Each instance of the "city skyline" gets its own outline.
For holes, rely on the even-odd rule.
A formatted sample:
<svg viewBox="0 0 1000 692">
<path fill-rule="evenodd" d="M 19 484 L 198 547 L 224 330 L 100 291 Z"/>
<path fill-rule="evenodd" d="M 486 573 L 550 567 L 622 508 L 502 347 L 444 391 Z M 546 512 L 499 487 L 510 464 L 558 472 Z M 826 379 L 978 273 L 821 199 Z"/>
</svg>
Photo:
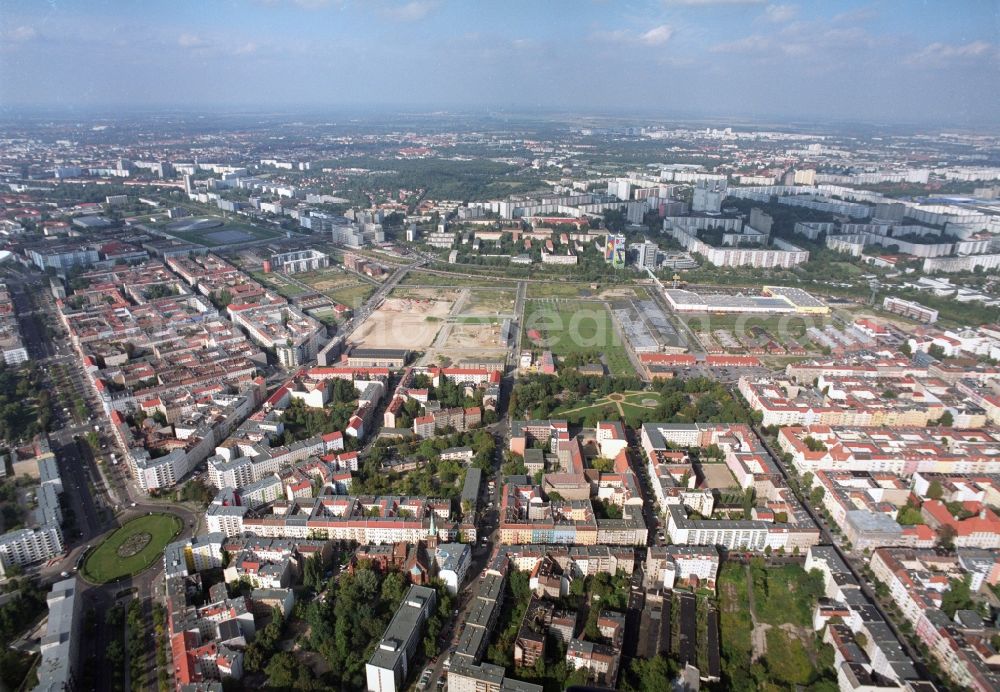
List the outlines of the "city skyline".
<svg viewBox="0 0 1000 692">
<path fill-rule="evenodd" d="M 474 6 L 452 1 L 360 2 L 314 0 L 236 0 L 204 6 L 187 2 L 137 7 L 120 2 L 5 3 L 0 10 L 0 102 L 8 108 L 74 109 L 196 107 L 203 109 L 247 108 L 291 110 L 402 106 L 469 110 L 499 108 L 530 111 L 633 112 L 740 118 L 801 118 L 909 123 L 938 121 L 960 127 L 987 123 L 1000 104 L 1000 90 L 992 87 L 1000 69 L 1000 10 L 995 2 L 914 5 L 902 2 L 837 3 L 835 7 L 747 0 L 661 0 L 638 3 L 511 3 Z"/>
</svg>

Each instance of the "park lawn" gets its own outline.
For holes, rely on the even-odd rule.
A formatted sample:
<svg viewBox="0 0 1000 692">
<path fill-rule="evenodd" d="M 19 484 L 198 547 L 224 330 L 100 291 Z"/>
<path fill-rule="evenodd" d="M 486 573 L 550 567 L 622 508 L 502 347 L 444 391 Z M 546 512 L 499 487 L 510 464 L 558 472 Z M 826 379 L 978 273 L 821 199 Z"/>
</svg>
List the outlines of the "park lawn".
<svg viewBox="0 0 1000 692">
<path fill-rule="evenodd" d="M 603 400 L 599 403 L 596 403 L 590 406 L 578 408 L 579 402 L 573 403 L 555 410 L 551 414 L 551 418 L 567 420 L 570 424 L 577 425 L 583 425 L 584 421 L 589 417 L 593 419 L 605 420 L 607 416 L 605 414 L 606 411 L 617 413 L 617 409 L 612 402 Z"/>
<path fill-rule="evenodd" d="M 810 628 L 813 608 L 817 600 L 823 593 L 821 577 L 807 573 L 798 563 L 780 566 L 752 567 L 756 613 L 759 620 L 774 625 L 788 623 Z"/>
<path fill-rule="evenodd" d="M 769 676 L 773 679 L 786 683 L 791 686 L 798 685 L 808 685 L 816 675 L 816 671 L 811 661 L 805 646 L 800 638 L 780 628 L 773 627 L 766 632 L 767 651 L 764 657 Z"/>
<path fill-rule="evenodd" d="M 166 545 L 171 542 L 182 529 L 182 521 L 173 515 L 159 514 L 151 514 L 131 520 L 117 530 L 101 543 L 87 559 L 83 569 L 84 576 L 93 582 L 104 583 L 135 574 L 147 568 L 160 557 Z M 148 533 L 151 537 L 148 543 L 137 553 L 128 557 L 123 557 L 118 554 L 118 549 L 133 535 Z"/>
<path fill-rule="evenodd" d="M 631 427 L 639 427 L 634 423 L 637 421 L 643 416 L 651 415 L 655 410 L 622 402 L 621 405 L 621 409 L 625 416 L 625 423 Z"/>
</svg>

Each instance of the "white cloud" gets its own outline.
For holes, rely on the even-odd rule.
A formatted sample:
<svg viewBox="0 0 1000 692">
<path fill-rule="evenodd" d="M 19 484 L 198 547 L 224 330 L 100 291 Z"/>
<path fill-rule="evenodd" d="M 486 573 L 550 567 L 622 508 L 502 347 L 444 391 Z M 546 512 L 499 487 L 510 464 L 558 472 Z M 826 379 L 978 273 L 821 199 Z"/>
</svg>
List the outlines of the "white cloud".
<svg viewBox="0 0 1000 692">
<path fill-rule="evenodd" d="M 185 33 L 178 36 L 178 45 L 184 48 L 200 48 L 208 45 L 208 41 L 205 39 L 195 34 Z"/>
<path fill-rule="evenodd" d="M 596 32 L 591 35 L 592 39 L 603 42 L 625 44 L 633 44 L 637 43 L 648 46 L 656 46 L 666 44 L 674 36 L 674 28 L 665 24 L 653 28 L 641 33 L 623 29 Z"/>
<path fill-rule="evenodd" d="M 668 25 L 660 25 L 643 33 L 639 37 L 639 41 L 644 44 L 652 46 L 664 44 L 670 40 L 674 32 L 673 28 Z"/>
<path fill-rule="evenodd" d="M 980 60 L 1000 60 L 1000 49 L 994 44 L 981 40 L 977 40 L 966 44 L 958 45 L 935 42 L 918 51 L 911 54 L 905 58 L 904 63 L 913 66 L 941 67 L 960 62 L 970 62 Z"/>
<path fill-rule="evenodd" d="M 798 7 L 794 5 L 780 4 L 773 4 L 767 6 L 764 11 L 764 17 L 767 21 L 775 23 L 782 23 L 787 22 L 794 18 L 798 12 Z"/>
<path fill-rule="evenodd" d="M 248 55 L 256 52 L 258 48 L 257 44 L 253 42 L 248 42 L 234 49 L 233 53 L 236 55 Z"/>
<path fill-rule="evenodd" d="M 7 31 L 0 33 L 0 35 L 6 40 L 13 42 L 22 42 L 31 40 L 37 36 L 37 31 L 32 27 L 23 25 Z"/>
<path fill-rule="evenodd" d="M 436 8 L 438 3 L 432 0 L 411 0 L 410 2 L 400 5 L 384 8 L 381 13 L 390 19 L 401 22 L 412 22 L 422 20 L 432 11 Z"/>
</svg>

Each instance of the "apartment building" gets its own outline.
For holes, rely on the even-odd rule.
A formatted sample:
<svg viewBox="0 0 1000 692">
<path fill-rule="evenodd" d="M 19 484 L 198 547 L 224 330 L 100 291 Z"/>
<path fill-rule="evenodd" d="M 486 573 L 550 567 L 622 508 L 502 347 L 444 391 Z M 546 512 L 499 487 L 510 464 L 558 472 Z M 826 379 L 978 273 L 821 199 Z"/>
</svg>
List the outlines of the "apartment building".
<svg viewBox="0 0 1000 692">
<path fill-rule="evenodd" d="M 434 612 L 437 600 L 436 592 L 431 588 L 413 585 L 409 589 L 397 611 L 394 615 L 374 652 L 366 665 L 367 689 L 371 692 L 396 692 L 403 689 L 410 672 L 409 665 L 422 638 L 424 625 Z"/>
<path fill-rule="evenodd" d="M 40 643 L 41 660 L 36 671 L 38 682 L 34 689 L 36 692 L 73 689 L 77 686 L 76 674 L 79 668 L 78 657 L 82 623 L 81 611 L 82 603 L 78 596 L 76 578 L 72 578 L 55 582 L 46 600 L 48 609 L 47 624 Z"/>
<path fill-rule="evenodd" d="M 985 644 L 983 630 L 970 630 L 950 619 L 940 610 L 943 593 L 948 590 L 951 579 L 965 579 L 965 572 L 958 558 L 930 550 L 916 550 L 901 548 L 878 548 L 872 555 L 871 568 L 876 579 L 888 587 L 890 596 L 912 627 L 916 636 L 927 648 L 951 680 L 963 687 L 982 692 L 1000 688 L 1000 677 L 990 665 L 996 655 L 991 646 Z"/>
<path fill-rule="evenodd" d="M 883 302 L 883 307 L 886 311 L 901 315 L 927 324 L 932 324 L 936 322 L 938 318 L 938 311 L 924 306 L 914 301 L 910 301 L 892 296 L 887 296 Z"/>
<path fill-rule="evenodd" d="M 791 455 L 792 463 L 800 474 L 819 470 L 885 472 L 908 477 L 918 472 L 957 474 L 987 474 L 1000 472 L 1000 459 L 994 452 L 1000 441 L 1000 433 L 992 429 L 966 430 L 939 427 L 929 428 L 866 428 L 839 426 L 812 425 L 781 428 L 778 435 L 778 443 L 781 450 Z"/>
</svg>

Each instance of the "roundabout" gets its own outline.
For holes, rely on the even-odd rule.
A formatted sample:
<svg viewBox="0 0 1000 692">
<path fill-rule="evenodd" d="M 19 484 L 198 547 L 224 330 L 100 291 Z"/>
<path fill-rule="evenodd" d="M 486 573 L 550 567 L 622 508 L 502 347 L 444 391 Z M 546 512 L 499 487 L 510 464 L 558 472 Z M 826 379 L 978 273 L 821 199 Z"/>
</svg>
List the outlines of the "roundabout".
<svg viewBox="0 0 1000 692">
<path fill-rule="evenodd" d="M 167 514 L 154 513 L 138 517 L 127 522 L 107 537 L 88 557 L 81 571 L 82 576 L 88 581 L 98 584 L 107 583 L 138 574 L 152 565 L 161 555 L 165 547 L 181 533 L 184 524 L 178 517 Z"/>
</svg>

